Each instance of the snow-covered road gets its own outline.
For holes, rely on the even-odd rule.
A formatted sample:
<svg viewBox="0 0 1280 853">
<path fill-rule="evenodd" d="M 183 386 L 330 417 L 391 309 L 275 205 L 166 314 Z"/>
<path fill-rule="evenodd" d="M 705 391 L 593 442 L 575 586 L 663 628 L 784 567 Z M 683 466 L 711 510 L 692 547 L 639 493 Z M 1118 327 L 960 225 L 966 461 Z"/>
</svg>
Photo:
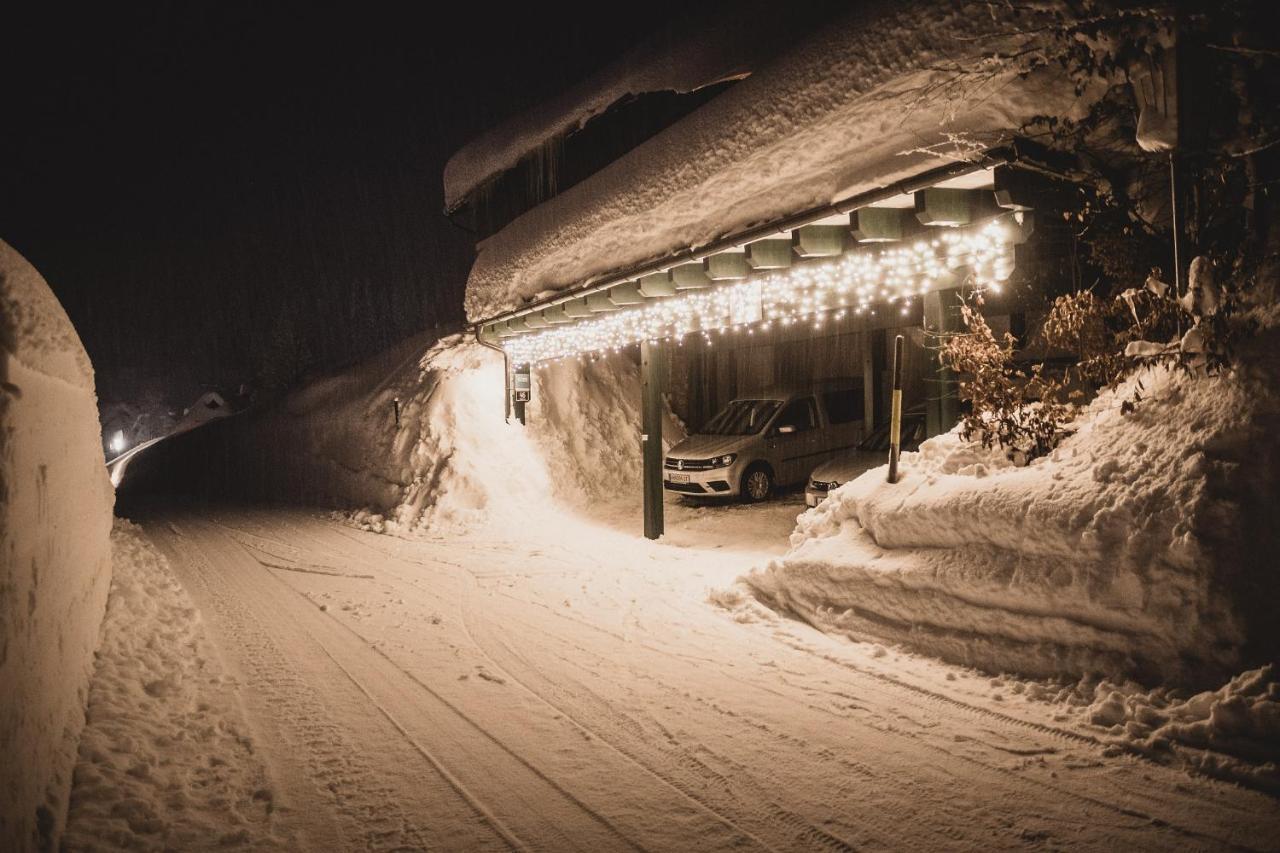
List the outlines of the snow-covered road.
<svg viewBox="0 0 1280 853">
<path fill-rule="evenodd" d="M 1273 798 L 1106 750 L 1086 732 L 1055 718 L 1055 706 L 1025 698 L 1021 685 L 875 646 L 834 639 L 751 607 L 719 608 L 707 599 L 769 553 L 648 543 L 612 530 L 567 522 L 561 531 L 512 529 L 511 536 L 412 541 L 365 532 L 301 511 L 216 509 L 168 512 L 141 520 L 203 615 L 210 638 L 231 674 L 273 789 L 272 842 L 311 849 L 901 849 L 1086 848 L 1090 849 L 1269 848 L 1280 838 L 1280 815 Z M 698 513 L 688 513 L 685 528 L 697 529 Z"/>
</svg>

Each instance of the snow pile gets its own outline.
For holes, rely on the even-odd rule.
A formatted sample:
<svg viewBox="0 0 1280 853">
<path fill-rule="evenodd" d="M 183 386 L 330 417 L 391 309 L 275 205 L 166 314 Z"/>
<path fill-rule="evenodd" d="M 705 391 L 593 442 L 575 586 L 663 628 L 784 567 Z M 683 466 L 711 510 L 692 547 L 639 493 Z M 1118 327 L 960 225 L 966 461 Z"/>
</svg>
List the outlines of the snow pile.
<svg viewBox="0 0 1280 853">
<path fill-rule="evenodd" d="M 482 243 L 467 285 L 466 308 L 471 320 L 483 319 L 548 291 L 559 290 L 613 270 L 662 257 L 772 219 L 910 177 L 940 163 L 921 148 L 947 144 L 954 134 L 972 133 L 992 145 L 1039 114 L 1078 119 L 1104 85 L 1078 95 L 1053 62 L 1031 71 L 1029 65 L 1043 54 L 1035 40 L 1050 28 L 1038 19 L 1012 26 L 980 2 L 937 3 L 912 2 L 863 6 L 826 22 L 818 33 L 589 178 L 525 214 Z M 991 51 L 1020 60 L 991 61 L 981 58 Z M 1066 10 L 1049 7 L 1027 14 L 1053 16 Z"/>
<path fill-rule="evenodd" d="M 1136 379 L 1090 404 L 1059 449 L 1025 467 L 1014 467 L 998 453 L 976 449 L 953 433 L 927 441 L 916 454 L 903 454 L 901 482 L 890 486 L 881 467 L 836 490 L 823 504 L 800 517 L 787 555 L 744 579 L 762 601 L 830 631 L 900 642 L 955 662 L 1030 675 L 1101 673 L 1130 675 L 1149 682 L 1215 683 L 1248 665 L 1278 659 L 1280 625 L 1273 615 L 1280 593 L 1273 557 L 1280 542 L 1274 515 L 1280 503 L 1280 482 L 1277 335 L 1273 329 L 1253 344 L 1233 374 L 1207 378 L 1160 371 L 1144 374 L 1143 400 L 1130 415 L 1120 410 Z"/>
<path fill-rule="evenodd" d="M 274 797 L 245 725 L 233 684 L 228 680 L 202 626 L 200 615 L 161 555 L 132 523 L 118 519 L 111 535 L 114 569 L 71 798 L 64 844 L 65 849 L 188 849 L 250 845 L 259 848 L 276 844 L 269 829 Z"/>
<path fill-rule="evenodd" d="M 0 241 L 0 552 L 0 756 L 0 849 L 53 848 L 61 831 L 91 670 L 111 572 L 109 544 L 113 495 L 104 465 L 92 367 L 71 322 L 39 273 L 6 243 Z"/>
<path fill-rule="evenodd" d="M 621 501 L 637 505 L 640 473 L 639 367 L 624 354 L 597 361 L 567 361 L 536 370 L 527 427 L 504 421 L 503 357 L 462 335 L 434 342 L 420 337 L 346 372 L 312 383 L 268 409 L 229 419 L 217 425 L 167 442 L 193 441 L 199 456 L 228 460 L 228 492 L 356 511 L 354 521 L 371 529 L 442 533 L 497 525 L 514 532 L 542 517 L 554 521 L 567 511 L 610 516 Z M 664 433 L 669 443 L 684 435 L 673 420 Z M 207 444 L 219 435 L 230 444 L 225 449 Z"/>
<path fill-rule="evenodd" d="M 499 355 L 470 341 L 444 341 L 421 360 L 422 380 L 406 400 L 391 452 L 398 459 L 403 487 L 386 513 L 358 519 L 372 527 L 437 532 L 495 526 L 514 533 L 540 517 L 554 521 L 568 510 L 587 515 L 599 514 L 621 501 L 633 501 L 640 487 L 639 368 L 624 355 L 596 361 L 568 361 L 537 369 L 533 375 L 533 399 L 527 408 L 527 426 L 503 421 L 503 362 Z M 669 443 L 683 434 L 670 426 L 665 432 Z"/>
<path fill-rule="evenodd" d="M 1274 663 L 1239 674 L 1218 690 L 1204 691 L 1191 696 L 1161 688 L 1147 692 L 1130 684 L 1099 683 L 1094 692 L 1094 700 L 1084 711 L 1087 722 L 1106 731 L 1105 739 L 1116 747 L 1138 753 L 1164 763 L 1176 763 L 1198 772 L 1280 794 L 1280 676 Z"/>
</svg>

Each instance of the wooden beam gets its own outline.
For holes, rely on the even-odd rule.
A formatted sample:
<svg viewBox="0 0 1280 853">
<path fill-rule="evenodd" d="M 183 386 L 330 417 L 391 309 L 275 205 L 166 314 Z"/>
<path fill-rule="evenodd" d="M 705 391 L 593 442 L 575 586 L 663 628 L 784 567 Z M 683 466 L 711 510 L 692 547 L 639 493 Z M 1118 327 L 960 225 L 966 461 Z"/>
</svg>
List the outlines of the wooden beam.
<svg viewBox="0 0 1280 853">
<path fill-rule="evenodd" d="M 637 282 L 638 291 L 643 297 L 652 298 L 673 296 L 677 290 L 669 271 L 663 271 L 643 276 Z"/>
<path fill-rule="evenodd" d="M 686 290 L 706 288 L 710 286 L 711 280 L 707 275 L 701 263 L 691 263 L 678 266 L 671 270 L 674 285 L 677 290 Z"/>
<path fill-rule="evenodd" d="M 576 299 L 563 303 L 562 307 L 567 315 L 572 318 L 582 318 L 590 316 L 592 312 L 585 299 Z"/>
<path fill-rule="evenodd" d="M 745 253 L 748 264 L 754 269 L 780 269 L 790 267 L 794 256 L 790 238 L 770 238 L 747 244 Z"/>
<path fill-rule="evenodd" d="M 551 306 L 543 310 L 542 315 L 547 322 L 553 324 L 563 324 L 571 322 L 573 318 L 569 317 L 562 304 L 555 306 Z"/>
<path fill-rule="evenodd" d="M 609 300 L 616 306 L 640 304 L 646 300 L 640 290 L 637 282 L 624 282 L 610 288 L 607 292 Z"/>
<path fill-rule="evenodd" d="M 607 290 L 602 292 L 591 293 L 585 296 L 584 300 L 588 309 L 593 313 L 599 313 L 616 311 L 619 307 L 610 300 Z"/>
<path fill-rule="evenodd" d="M 827 257 L 838 256 L 846 250 L 849 236 L 847 227 L 840 225 L 807 225 L 795 230 L 792 235 L 792 246 L 795 253 L 802 258 Z"/>
<path fill-rule="evenodd" d="M 662 436 L 663 399 L 665 372 L 663 344 L 643 339 L 641 343 L 643 486 L 644 537 L 657 540 L 664 532 L 663 481 L 663 458 L 664 454 Z"/>
<path fill-rule="evenodd" d="M 915 210 L 918 221 L 925 226 L 959 226 L 969 224 L 974 218 L 974 212 L 978 205 L 978 190 L 948 189 L 933 187 L 915 193 Z"/>
<path fill-rule="evenodd" d="M 704 259 L 703 265 L 708 277 L 712 281 L 737 280 L 746 278 L 752 271 L 743 252 L 725 252 L 712 255 Z"/>
<path fill-rule="evenodd" d="M 521 319 L 528 329 L 537 329 L 544 328 L 551 324 L 544 318 L 540 312 L 523 315 L 518 319 Z"/>
<path fill-rule="evenodd" d="M 909 232 L 910 224 L 908 220 L 911 211 L 900 208 L 882 208 L 870 207 L 853 211 L 850 215 L 850 222 L 853 238 L 860 243 L 900 242 Z"/>
</svg>

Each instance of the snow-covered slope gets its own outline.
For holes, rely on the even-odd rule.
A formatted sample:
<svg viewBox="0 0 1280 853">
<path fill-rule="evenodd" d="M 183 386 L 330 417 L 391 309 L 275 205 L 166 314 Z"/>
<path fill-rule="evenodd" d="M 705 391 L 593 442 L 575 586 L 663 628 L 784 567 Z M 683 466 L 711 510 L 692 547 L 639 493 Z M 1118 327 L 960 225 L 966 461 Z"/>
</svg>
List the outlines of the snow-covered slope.
<svg viewBox="0 0 1280 853">
<path fill-rule="evenodd" d="M 522 216 L 482 243 L 468 282 L 465 307 L 471 320 L 480 320 L 550 290 L 557 290 L 612 270 L 662 256 L 768 220 L 905 178 L 938 164 L 928 153 L 904 153 L 948 141 L 948 134 L 971 133 L 990 145 L 1037 115 L 1079 116 L 1095 93 L 1078 94 L 1052 64 L 1022 76 L 1044 54 L 1037 40 L 1063 6 L 1053 3 L 1020 12 L 1034 17 L 1010 22 L 993 16 L 988 4 L 961 0 L 943 3 L 912 1 L 862 4 L 702 107 L 586 180 Z M 990 52 L 1021 59 L 984 60 Z"/>
<path fill-rule="evenodd" d="M 12 850 L 53 848 L 61 831 L 91 670 L 111 572 L 109 536 L 114 496 L 105 469 L 91 364 L 71 323 L 41 276 L 12 248 L 0 240 L 0 555 L 0 798 L 0 849 Z"/>
<path fill-rule="evenodd" d="M 570 511 L 591 515 L 608 514 L 621 502 L 636 505 L 640 477 L 639 378 L 637 365 L 623 355 L 595 362 L 568 361 L 536 370 L 527 428 L 503 420 L 503 357 L 462 335 L 437 341 L 428 333 L 340 374 L 313 382 L 276 403 L 163 442 L 141 453 L 126 473 L 121 496 L 152 487 L 145 478 L 159 470 L 212 478 L 210 492 L 353 510 L 356 520 L 374 529 L 393 529 L 433 534 L 492 525 L 513 529 Z M 673 418 L 664 433 L 669 443 L 684 435 Z"/>
<path fill-rule="evenodd" d="M 1280 371 L 1278 334 L 1273 330 L 1252 343 L 1233 374 L 1206 378 L 1166 372 L 1142 375 L 1144 399 L 1131 415 L 1120 412 L 1134 382 L 1099 397 L 1078 420 L 1076 433 L 1050 455 L 1021 468 L 948 434 L 926 442 L 917 454 L 904 454 L 901 482 L 890 486 L 881 467 L 836 490 L 828 500 L 799 519 L 788 555 L 745 578 L 760 599 L 829 631 L 895 640 L 953 661 L 989 669 L 1039 675 L 1102 672 L 1204 685 L 1278 656 L 1280 635 L 1274 609 L 1280 597 L 1275 555 L 1280 542 L 1273 510 L 1280 502 L 1280 403 L 1275 392 Z"/>
</svg>

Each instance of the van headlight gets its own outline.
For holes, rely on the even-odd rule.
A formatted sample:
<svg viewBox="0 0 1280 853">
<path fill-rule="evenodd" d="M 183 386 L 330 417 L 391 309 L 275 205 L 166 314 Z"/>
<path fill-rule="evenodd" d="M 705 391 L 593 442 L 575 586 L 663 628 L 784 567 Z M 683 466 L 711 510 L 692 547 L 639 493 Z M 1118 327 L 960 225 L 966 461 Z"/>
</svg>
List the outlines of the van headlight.
<svg viewBox="0 0 1280 853">
<path fill-rule="evenodd" d="M 712 466 L 717 468 L 730 466 L 737 459 L 737 454 L 726 454 L 712 459 Z"/>
</svg>

